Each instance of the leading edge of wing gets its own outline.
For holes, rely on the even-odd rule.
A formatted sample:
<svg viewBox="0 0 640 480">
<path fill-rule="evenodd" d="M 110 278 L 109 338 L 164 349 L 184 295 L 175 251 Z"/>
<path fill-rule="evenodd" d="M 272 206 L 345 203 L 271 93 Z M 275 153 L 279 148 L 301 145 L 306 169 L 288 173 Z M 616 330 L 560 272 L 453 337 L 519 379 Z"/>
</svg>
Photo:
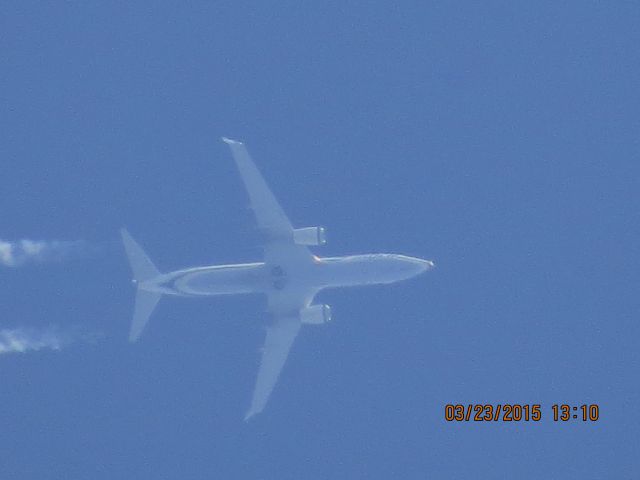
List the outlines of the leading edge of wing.
<svg viewBox="0 0 640 480">
<path fill-rule="evenodd" d="M 230 148 L 248 194 L 259 228 L 273 238 L 287 237 L 292 234 L 293 228 L 291 223 L 265 181 L 242 142 L 225 137 L 221 138 Z"/>
<path fill-rule="evenodd" d="M 261 412 L 264 408 L 277 382 L 280 373 L 285 363 L 292 345 L 300 329 L 301 323 L 299 317 L 291 316 L 285 316 L 281 317 L 277 317 L 272 325 L 268 326 L 260 365 L 253 395 L 251 405 L 244 418 L 246 422 L 253 416 Z"/>
</svg>

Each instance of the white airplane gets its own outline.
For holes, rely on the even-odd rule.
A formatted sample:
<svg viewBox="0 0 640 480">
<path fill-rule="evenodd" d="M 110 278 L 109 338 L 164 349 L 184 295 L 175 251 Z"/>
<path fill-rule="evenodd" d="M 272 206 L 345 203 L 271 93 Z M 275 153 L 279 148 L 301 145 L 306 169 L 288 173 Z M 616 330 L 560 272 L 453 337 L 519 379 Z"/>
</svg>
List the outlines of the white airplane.
<svg viewBox="0 0 640 480">
<path fill-rule="evenodd" d="M 309 251 L 308 247 L 326 244 L 325 229 L 320 227 L 294 228 L 257 169 L 244 145 L 240 142 L 223 138 L 230 148 L 249 196 L 251 205 L 264 240 L 264 258 L 262 262 L 198 267 L 161 274 L 125 229 L 121 230 L 124 246 L 131 265 L 137 290 L 134 315 L 129 337 L 131 343 L 137 340 L 162 295 L 203 296 L 249 293 L 266 294 L 268 311 L 273 320 L 268 326 L 260 366 L 250 407 L 244 421 L 263 410 L 273 389 L 293 343 L 302 325 L 320 325 L 332 320 L 329 305 L 311 305 L 316 293 L 326 288 L 392 283 L 413 277 L 435 266 L 432 261 L 395 254 L 372 254 L 319 258 Z"/>
</svg>

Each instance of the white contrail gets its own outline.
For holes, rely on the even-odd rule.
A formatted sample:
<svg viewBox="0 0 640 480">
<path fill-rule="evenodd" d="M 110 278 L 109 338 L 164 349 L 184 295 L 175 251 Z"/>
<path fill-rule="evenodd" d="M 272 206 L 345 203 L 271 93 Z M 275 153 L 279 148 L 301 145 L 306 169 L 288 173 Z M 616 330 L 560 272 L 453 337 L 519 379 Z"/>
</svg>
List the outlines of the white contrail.
<svg viewBox="0 0 640 480">
<path fill-rule="evenodd" d="M 96 334 L 83 334 L 75 330 L 71 330 L 66 333 L 55 327 L 39 328 L 28 328 L 20 327 L 18 328 L 0 330 L 0 354 L 15 353 L 23 353 L 45 349 L 57 351 L 71 344 L 79 341 L 84 342 L 91 342 L 97 340 L 102 335 Z"/>
<path fill-rule="evenodd" d="M 10 329 L 0 330 L 0 354 L 11 353 L 22 353 L 30 351 L 35 351 L 43 349 L 59 350 L 69 343 L 69 339 L 59 333 L 53 329 L 38 330 L 34 329 L 18 328 Z"/>
<path fill-rule="evenodd" d="M 18 267 L 28 263 L 34 263 L 55 262 L 86 255 L 91 250 L 85 242 L 81 241 L 37 241 L 25 239 L 17 241 L 8 241 L 0 240 L 0 266 L 11 267 Z"/>
</svg>

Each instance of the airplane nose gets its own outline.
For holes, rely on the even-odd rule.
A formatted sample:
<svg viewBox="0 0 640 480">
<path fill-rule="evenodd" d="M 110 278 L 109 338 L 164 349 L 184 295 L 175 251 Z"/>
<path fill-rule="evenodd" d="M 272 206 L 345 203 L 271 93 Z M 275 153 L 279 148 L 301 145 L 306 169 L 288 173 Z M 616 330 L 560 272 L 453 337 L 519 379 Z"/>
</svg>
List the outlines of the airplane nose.
<svg viewBox="0 0 640 480">
<path fill-rule="evenodd" d="M 424 271 L 429 270 L 435 267 L 435 265 L 433 261 L 427 260 L 420 260 L 421 266 L 423 270 Z"/>
<path fill-rule="evenodd" d="M 420 258 L 403 256 L 398 256 L 398 260 L 401 260 L 404 267 L 401 268 L 402 272 L 410 277 L 420 274 L 435 267 L 434 261 L 429 260 L 425 260 Z"/>
</svg>

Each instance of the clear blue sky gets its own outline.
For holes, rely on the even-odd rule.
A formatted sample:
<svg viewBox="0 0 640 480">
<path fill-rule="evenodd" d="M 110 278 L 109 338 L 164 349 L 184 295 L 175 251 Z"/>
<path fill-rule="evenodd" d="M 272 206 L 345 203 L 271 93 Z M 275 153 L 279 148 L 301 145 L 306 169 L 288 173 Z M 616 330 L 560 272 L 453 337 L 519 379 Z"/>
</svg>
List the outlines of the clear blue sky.
<svg viewBox="0 0 640 480">
<path fill-rule="evenodd" d="M 0 328 L 55 326 L 104 332 L 103 340 L 62 350 L 0 356 L 0 470 L 3 479 L 408 478 L 639 478 L 640 402 L 639 202 L 640 8 L 636 2 L 553 2 L 323 3 L 154 2 L 154 6 L 117 2 L 15 2 L 4 6 L 0 21 L 0 153 L 2 175 L 0 239 L 82 239 L 101 246 L 102 254 L 73 262 L 1 270 Z M 133 302 L 129 269 L 116 233 L 125 224 L 163 271 L 206 264 L 260 259 L 248 202 L 222 135 L 244 140 L 294 224 L 327 226 L 331 243 L 316 253 L 396 252 L 433 259 L 438 267 L 424 276 L 388 287 L 323 292 L 318 299 L 333 306 L 334 322 L 325 328 L 303 329 L 265 413 L 247 425 L 241 421 L 250 399 L 263 338 L 264 306 L 260 298 L 164 299 L 139 344 L 126 343 Z M 538 423 L 445 423 L 444 404 L 455 403 L 542 403 L 544 419 Z M 594 424 L 552 422 L 552 403 L 600 404 L 601 420 Z"/>
</svg>

